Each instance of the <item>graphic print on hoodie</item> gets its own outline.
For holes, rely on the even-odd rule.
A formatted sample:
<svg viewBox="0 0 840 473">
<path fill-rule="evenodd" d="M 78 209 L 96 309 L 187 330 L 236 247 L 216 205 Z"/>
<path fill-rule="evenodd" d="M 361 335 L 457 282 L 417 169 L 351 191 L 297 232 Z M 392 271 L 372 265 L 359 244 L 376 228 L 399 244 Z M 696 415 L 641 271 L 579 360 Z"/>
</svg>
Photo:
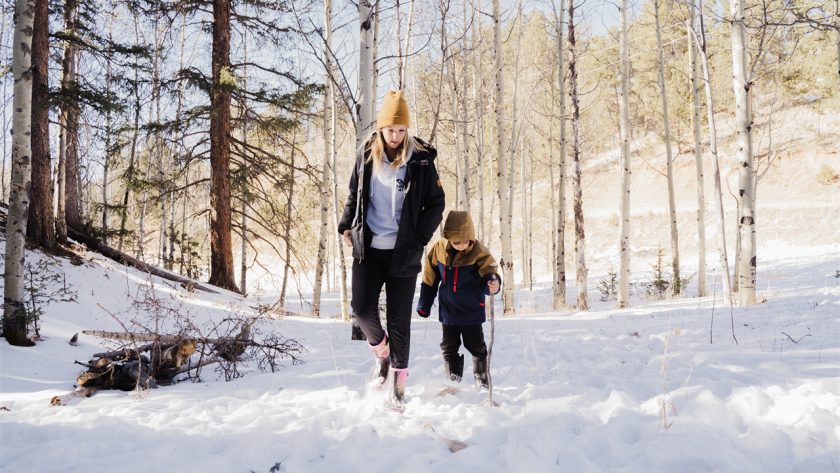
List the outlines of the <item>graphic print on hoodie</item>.
<svg viewBox="0 0 840 473">
<path fill-rule="evenodd" d="M 371 177 L 370 192 L 370 201 L 366 221 L 373 234 L 371 247 L 378 249 L 393 249 L 396 242 L 403 202 L 407 191 L 406 184 L 407 158 L 403 165 L 396 169 L 392 168 L 384 152 L 382 158 L 383 162 L 378 175 L 374 173 Z"/>
</svg>

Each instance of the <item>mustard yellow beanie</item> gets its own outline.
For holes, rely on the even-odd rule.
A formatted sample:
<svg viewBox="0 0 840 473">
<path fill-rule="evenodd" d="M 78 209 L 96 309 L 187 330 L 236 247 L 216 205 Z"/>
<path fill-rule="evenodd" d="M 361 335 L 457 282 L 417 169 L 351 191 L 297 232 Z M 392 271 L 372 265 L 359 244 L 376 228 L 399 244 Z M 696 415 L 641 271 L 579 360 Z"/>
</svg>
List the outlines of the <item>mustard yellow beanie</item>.
<svg viewBox="0 0 840 473">
<path fill-rule="evenodd" d="M 403 95 L 403 91 L 395 91 L 391 90 L 386 95 L 377 117 L 377 129 L 381 129 L 388 126 L 399 125 L 410 126 L 410 118 L 408 105 Z"/>
</svg>

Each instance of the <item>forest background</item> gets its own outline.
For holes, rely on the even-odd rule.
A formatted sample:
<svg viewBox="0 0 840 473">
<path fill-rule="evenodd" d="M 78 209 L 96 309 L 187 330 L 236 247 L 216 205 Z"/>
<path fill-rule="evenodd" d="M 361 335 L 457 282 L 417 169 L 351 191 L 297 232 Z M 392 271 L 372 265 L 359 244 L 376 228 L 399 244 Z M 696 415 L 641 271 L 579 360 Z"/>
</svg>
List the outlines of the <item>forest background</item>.
<svg viewBox="0 0 840 473">
<path fill-rule="evenodd" d="M 91 245 L 105 245 L 128 257 L 225 288 L 275 297 L 280 311 L 293 290 L 319 316 L 322 290 L 341 292 L 346 317 L 348 259 L 334 229 L 343 204 L 355 149 L 369 132 L 378 101 L 388 89 L 404 89 L 411 101 L 412 132 L 438 148 L 438 166 L 450 207 L 471 210 L 481 238 L 501 260 L 509 286 L 552 282 L 555 307 L 587 308 L 588 286 L 604 284 L 604 296 L 628 305 L 627 286 L 639 297 L 646 282 L 679 296 L 690 282 L 698 295 L 718 288 L 731 272 L 734 293 L 752 266 L 753 289 L 756 248 L 740 251 L 749 220 L 759 242 L 777 239 L 794 245 L 808 219 L 830 217 L 840 183 L 836 138 L 840 123 L 840 4 L 837 0 L 698 2 L 655 0 L 626 3 L 489 1 L 270 2 L 17 1 L 32 6 L 31 179 L 27 232 L 31 243 L 53 252 L 67 237 Z M 2 1 L 0 85 L 2 91 L 2 201 L 13 204 L 13 86 L 13 2 Z M 724 229 L 730 254 L 725 279 L 717 260 Z M 813 235 L 812 245 L 832 244 L 831 235 Z M 761 226 L 761 221 L 788 221 L 796 233 L 776 225 Z M 740 51 L 745 59 L 739 77 L 732 51 Z M 518 308 L 506 290 L 505 314 Z M 712 169 L 719 164 L 722 187 L 716 187 Z M 756 301 L 732 296 L 731 301 L 748 304 Z M 751 145 L 744 151 L 744 129 Z"/>
</svg>

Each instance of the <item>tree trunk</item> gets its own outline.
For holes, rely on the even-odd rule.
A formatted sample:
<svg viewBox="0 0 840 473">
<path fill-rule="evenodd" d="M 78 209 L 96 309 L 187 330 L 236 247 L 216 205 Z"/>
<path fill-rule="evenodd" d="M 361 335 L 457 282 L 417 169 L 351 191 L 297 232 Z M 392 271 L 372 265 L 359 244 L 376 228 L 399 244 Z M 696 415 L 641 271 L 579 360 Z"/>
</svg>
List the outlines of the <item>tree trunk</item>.
<svg viewBox="0 0 840 473">
<path fill-rule="evenodd" d="M 483 103 L 484 89 L 483 75 L 481 71 L 483 64 L 483 49 L 481 45 L 481 34 L 480 15 L 476 15 L 477 8 L 471 0 L 474 25 L 472 29 L 473 73 L 473 101 L 476 121 L 474 131 L 477 162 L 477 168 L 479 172 L 478 193 L 478 231 L 479 239 L 489 245 L 486 235 L 484 192 L 484 171 L 485 167 L 484 158 L 484 107 Z"/>
<path fill-rule="evenodd" d="M 697 250 L 698 262 L 698 297 L 706 297 L 706 247 L 705 224 L 705 212 L 704 169 L 701 132 L 701 109 L 699 94 L 698 66 L 697 61 L 698 43 L 693 37 L 692 32 L 695 25 L 694 0 L 691 0 L 689 6 L 688 34 L 689 64 L 689 74 L 691 81 L 692 109 L 692 124 L 694 140 L 694 153 L 697 181 L 697 232 L 698 246 Z"/>
<path fill-rule="evenodd" d="M 561 0 L 559 0 L 559 9 L 554 7 L 556 29 L 558 37 L 557 44 L 558 66 L 559 125 L 559 175 L 556 193 L 558 197 L 556 216 L 555 244 L 556 246 L 554 266 L 553 310 L 561 310 L 566 304 L 565 237 L 566 211 L 566 191 L 565 184 L 567 171 L 566 166 L 566 99 L 564 41 L 564 9 Z"/>
<path fill-rule="evenodd" d="M 620 67 L 620 98 L 619 103 L 620 125 L 620 144 L 622 168 L 622 191 L 620 200 L 621 204 L 620 237 L 619 247 L 620 253 L 619 285 L 617 303 L 619 308 L 629 308 L 630 261 L 630 221 L 631 164 L 630 147 L 629 110 L 629 76 L 630 68 L 629 63 L 627 9 L 627 0 L 621 0 L 619 6 L 621 22 L 621 29 L 619 41 Z M 658 8 L 658 1 L 654 1 L 656 8 Z"/>
<path fill-rule="evenodd" d="M 332 97 L 327 89 L 324 94 L 323 127 L 324 152 L 322 165 L 320 195 L 320 230 L 311 312 L 313 316 L 320 317 L 321 295 L 325 269 L 327 265 L 327 247 L 329 235 L 329 217 L 330 195 L 332 187 L 330 180 L 330 174 L 331 108 L 330 101 Z M 331 56 L 332 36 L 332 0 L 324 0 L 324 50 L 325 84 L 332 84 L 332 60 Z M 402 58 L 399 63 L 402 70 Z"/>
<path fill-rule="evenodd" d="M 699 38 L 696 33 L 692 35 L 699 50 L 699 56 L 702 62 L 704 78 L 704 84 L 707 106 L 707 113 L 709 132 L 710 150 L 712 154 L 713 174 L 715 189 L 714 203 L 716 216 L 715 221 L 718 234 L 718 251 L 726 303 L 731 306 L 733 299 L 732 286 L 730 276 L 727 251 L 722 189 L 717 148 L 716 128 L 714 106 L 710 76 L 710 71 L 706 49 L 705 27 L 704 26 L 701 1 L 698 9 L 699 13 Z"/>
<path fill-rule="evenodd" d="M 840 75 L 840 0 L 835 0 L 835 28 L 837 32 L 837 61 L 838 59 L 837 70 L 839 77 Z"/>
<path fill-rule="evenodd" d="M 65 222 L 67 226 L 79 229 L 83 228 L 81 205 L 80 172 L 78 149 L 79 105 L 75 100 L 69 100 L 63 109 L 65 129 L 64 183 L 65 189 Z M 62 91 L 66 98 L 76 86 L 76 48 L 74 42 L 66 42 L 63 66 Z M 78 4 L 76 0 L 65 0 L 65 30 L 71 34 L 75 34 Z"/>
<path fill-rule="evenodd" d="M 129 161 L 125 176 L 125 190 L 123 194 L 117 250 L 123 252 L 123 246 L 126 233 L 126 224 L 129 211 L 129 202 L 130 194 L 135 184 L 135 173 L 137 142 L 139 138 L 140 117 L 141 111 L 139 71 L 140 68 L 139 59 L 135 59 L 133 67 L 134 76 L 133 79 L 133 95 L 134 99 L 133 108 L 134 113 L 131 143 L 129 154 Z M 138 46 L 141 42 L 139 30 L 139 18 L 135 15 L 134 20 L 135 42 Z"/>
<path fill-rule="evenodd" d="M 6 131 L 8 126 L 7 117 L 8 93 L 6 75 L 0 81 L 2 84 L 2 93 L 3 101 L 0 105 L 2 108 L 0 115 L 2 115 L 2 129 L 0 129 L 0 135 L 2 135 L 2 140 L 0 140 L 2 147 L 2 162 L 0 165 L 0 201 L 6 201 L 7 187 L 5 176 L 5 172 L 7 159 L 7 135 Z M 5 20 L 0 21 L 0 45 L 5 45 L 6 34 Z M 6 19 L 6 6 L 7 2 L 0 2 L 0 18 Z"/>
<path fill-rule="evenodd" d="M 66 140 L 67 138 L 65 113 L 59 113 L 59 152 L 55 185 L 56 189 L 56 238 L 58 243 L 67 244 L 67 230 L 65 214 L 66 204 L 65 180 L 66 168 Z"/>
<path fill-rule="evenodd" d="M 509 147 L 509 174 L 507 190 L 509 194 L 508 201 L 507 223 L 510 229 L 511 244 L 512 243 L 513 221 L 513 211 L 515 198 L 514 191 L 516 187 L 516 155 L 521 133 L 521 125 L 519 125 L 518 107 L 519 91 L 519 80 L 513 80 L 513 92 L 511 112 L 511 127 Z M 518 0 L 517 5 L 517 14 L 515 22 L 518 24 L 517 30 L 516 45 L 514 55 L 514 65 L 513 70 L 516 77 L 520 75 L 520 63 L 522 36 L 523 31 L 522 24 L 524 21 L 522 11 L 522 0 Z M 515 283 L 513 279 L 509 279 L 508 283 L 511 287 L 511 289 L 515 289 Z"/>
<path fill-rule="evenodd" d="M 494 41 L 496 77 L 495 108 L 497 143 L 497 161 L 498 169 L 496 187 L 499 198 L 499 207 L 500 235 L 502 251 L 500 265 L 503 275 L 503 314 L 506 316 L 514 314 L 514 277 L 512 254 L 511 227 L 508 218 L 510 213 L 509 200 L 508 164 L 504 140 L 504 121 L 503 114 L 504 92 L 504 66 L 501 33 L 500 0 L 493 0 Z"/>
<path fill-rule="evenodd" d="M 32 155 L 31 172 L 30 203 L 27 228 L 27 235 L 34 244 L 46 249 L 52 249 L 56 244 L 53 210 L 49 123 L 49 110 L 50 106 L 49 95 L 49 13 L 47 0 L 36 0 L 36 6 L 32 39 L 32 100 L 31 151 Z"/>
<path fill-rule="evenodd" d="M 658 80 L 661 93 L 661 103 L 663 111 L 663 125 L 666 154 L 667 185 L 668 189 L 670 230 L 672 259 L 672 277 L 671 288 L 673 296 L 682 293 L 679 256 L 679 243 L 677 221 L 677 215 L 675 199 L 673 168 L 673 157 L 671 145 L 671 138 L 667 94 L 664 69 L 665 63 L 661 35 L 661 28 L 659 10 L 661 0 L 654 0 L 656 34 L 659 64 L 658 73 Z"/>
<path fill-rule="evenodd" d="M 3 329 L 4 335 L 9 344 L 19 346 L 33 346 L 33 342 L 27 338 L 27 315 L 24 303 L 24 281 L 23 276 L 25 253 L 25 239 L 29 201 L 31 147 L 32 75 L 30 71 L 32 64 L 31 50 L 35 9 L 35 0 L 15 0 L 12 70 L 14 85 L 12 136 L 12 172 L 10 186 L 10 199 L 7 217 L 4 268 L 4 300 Z"/>
<path fill-rule="evenodd" d="M 112 135 L 116 132 L 113 128 L 112 113 L 110 108 L 106 110 L 105 119 L 105 146 L 103 167 L 102 188 L 102 218 L 101 222 L 102 240 L 106 245 L 109 243 L 108 236 L 109 225 L 108 221 L 109 217 L 108 212 L 109 201 L 108 190 L 110 175 L 109 177 L 112 148 Z M 106 58 L 105 84 L 107 93 L 112 93 L 112 64 L 110 56 Z M 112 22 L 109 15 L 109 40 L 112 40 Z"/>
<path fill-rule="evenodd" d="M 79 115 L 78 104 L 68 99 L 61 108 L 59 119 L 60 127 L 59 160 L 57 176 L 58 183 L 56 237 L 59 242 L 65 243 L 67 236 L 67 225 L 82 228 L 82 222 L 80 204 L 78 149 L 78 127 Z M 70 41 L 66 42 L 62 67 L 62 79 L 61 84 L 62 94 L 66 96 L 71 95 L 71 91 L 75 86 L 76 62 L 75 45 Z M 72 34 L 75 30 L 77 7 L 76 0 L 67 0 L 65 7 L 65 29 Z"/>
<path fill-rule="evenodd" d="M 292 245 L 292 239 L 291 235 L 293 212 L 295 174 L 295 158 L 297 149 L 296 138 L 296 132 L 293 131 L 289 167 L 288 201 L 286 207 L 286 213 L 284 241 L 285 245 L 285 263 L 280 295 L 279 308 L 285 308 L 285 301 L 288 284 L 289 274 L 291 267 Z"/>
<path fill-rule="evenodd" d="M 235 80 L 230 65 L 230 25 L 231 7 L 230 0 L 214 0 L 213 7 L 212 79 L 210 125 L 210 159 L 211 163 L 210 214 L 211 272 L 208 283 L 234 291 L 238 291 L 235 281 L 231 232 L 232 215 L 231 206 L 230 171 L 230 121 L 231 89 Z"/>
<path fill-rule="evenodd" d="M 145 148 L 147 152 L 146 172 L 144 178 L 144 184 L 140 201 L 140 209 L 136 255 L 138 259 L 145 261 L 146 228 L 146 212 L 148 200 L 148 188 L 146 184 L 150 182 L 151 174 L 151 170 L 156 152 L 154 144 L 147 139 Z M 149 112 L 148 122 L 152 123 L 151 108 Z"/>
<path fill-rule="evenodd" d="M 329 149 L 331 173 L 331 182 L 333 209 L 333 228 L 337 230 L 342 210 L 338 201 L 337 156 L 336 150 L 337 120 L 335 81 L 328 81 L 328 88 L 331 120 L 330 127 L 330 138 Z M 342 320 L 350 320 L 350 312 L 349 308 L 350 304 L 347 283 L 347 269 L 344 251 L 345 246 L 340 235 L 335 231 L 336 243 L 336 248 L 339 265 L 339 271 L 340 275 L 339 282 L 341 304 L 340 305 Z"/>
<path fill-rule="evenodd" d="M 580 158 L 581 136 L 581 122 L 576 67 L 577 55 L 574 16 L 574 0 L 568 0 L 568 12 L 569 16 L 568 27 L 569 53 L 570 91 L 572 106 L 573 149 L 572 153 L 573 163 L 573 175 L 572 180 L 574 192 L 574 199 L 573 208 L 575 223 L 575 244 L 576 266 L 577 300 L 577 308 L 582 311 L 589 309 L 588 301 L 587 280 L 588 272 L 585 259 L 585 239 Z"/>
<path fill-rule="evenodd" d="M 357 122 L 356 137 L 356 149 L 360 148 L 367 139 L 374 128 L 374 115 L 373 108 L 376 101 L 374 80 L 375 70 L 375 24 L 377 18 L 369 0 L 361 0 L 357 3 L 360 22 L 360 43 L 359 80 L 359 99 L 356 105 Z"/>
<path fill-rule="evenodd" d="M 247 295 L 247 270 L 248 224 L 249 176 L 247 163 L 241 167 L 240 200 L 240 280 L 239 287 L 243 295 Z M 240 139 L 243 149 L 248 149 L 248 140 L 247 119 L 248 111 L 247 98 L 244 94 L 240 97 L 239 106 L 240 134 Z M 248 31 L 243 31 L 242 62 L 246 64 L 249 62 L 248 47 Z M 247 91 L 249 78 L 248 71 L 248 66 L 243 66 L 242 88 Z"/>
<path fill-rule="evenodd" d="M 173 190 L 171 200 L 170 216 L 169 247 L 169 253 L 167 269 L 172 270 L 174 266 L 175 254 L 176 235 L 175 224 L 177 197 L 174 191 L 176 184 L 174 177 L 180 175 L 179 167 L 183 173 L 185 182 L 189 182 L 186 173 L 186 164 L 179 164 L 177 158 L 173 156 L 172 167 L 172 174 L 173 178 L 172 185 Z M 185 81 L 180 79 L 177 89 L 177 99 L 175 115 L 176 124 L 175 139 L 179 144 L 181 150 L 185 148 L 184 141 L 185 141 L 184 132 L 181 119 L 185 92 Z M 186 35 L 186 14 L 182 12 L 180 14 L 181 19 L 179 53 L 179 69 L 183 69 L 185 63 L 184 59 Z M 186 218 L 186 211 L 182 217 L 182 229 Z M 182 197 L 184 204 L 187 199 Z M 183 270 L 183 260 L 180 266 Z"/>
<path fill-rule="evenodd" d="M 738 285 L 739 303 L 743 306 L 756 304 L 756 240 L 754 186 L 755 175 L 752 148 L 752 138 L 751 134 L 752 124 L 750 98 L 751 81 L 747 79 L 747 56 L 745 38 L 744 9 L 743 0 L 731 0 L 732 29 L 731 34 L 733 74 L 733 85 L 735 97 L 735 124 L 737 139 L 739 170 L 739 189 L 738 238 L 742 248 L 737 263 L 739 268 Z"/>
</svg>

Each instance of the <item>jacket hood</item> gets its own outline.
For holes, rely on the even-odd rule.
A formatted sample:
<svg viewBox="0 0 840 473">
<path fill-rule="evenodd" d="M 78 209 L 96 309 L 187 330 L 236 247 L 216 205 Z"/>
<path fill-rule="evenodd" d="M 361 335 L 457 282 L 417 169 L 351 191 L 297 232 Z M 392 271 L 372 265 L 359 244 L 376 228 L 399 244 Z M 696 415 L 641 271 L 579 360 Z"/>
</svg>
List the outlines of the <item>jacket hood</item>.
<svg viewBox="0 0 840 473">
<path fill-rule="evenodd" d="M 442 230 L 442 237 L 450 241 L 461 242 L 472 241 L 476 240 L 474 224 L 469 213 L 465 211 L 460 211 L 454 210 L 449 212 Z"/>
<path fill-rule="evenodd" d="M 431 145 L 427 143 L 421 139 L 417 137 L 411 137 L 414 141 L 414 149 L 411 156 L 410 161 L 417 159 L 426 159 L 432 161 L 436 158 L 437 154 L 437 150 Z"/>
</svg>

